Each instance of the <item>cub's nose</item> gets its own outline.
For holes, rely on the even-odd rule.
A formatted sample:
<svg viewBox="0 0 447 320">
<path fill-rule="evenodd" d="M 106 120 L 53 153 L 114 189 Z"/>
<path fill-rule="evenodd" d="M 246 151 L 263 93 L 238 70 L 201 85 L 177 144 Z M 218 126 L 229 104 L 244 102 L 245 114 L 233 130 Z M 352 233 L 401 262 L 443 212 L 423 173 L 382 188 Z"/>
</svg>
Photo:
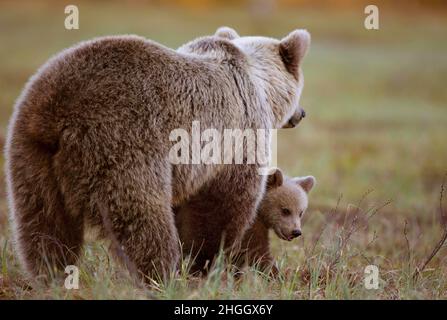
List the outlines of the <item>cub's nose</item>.
<svg viewBox="0 0 447 320">
<path fill-rule="evenodd" d="M 304 109 L 302 109 L 301 112 L 301 118 L 305 118 L 306 117 L 306 113 Z"/>
<path fill-rule="evenodd" d="M 292 233 L 293 238 L 299 237 L 302 233 L 301 230 L 295 229 L 297 230 L 293 230 Z"/>
</svg>

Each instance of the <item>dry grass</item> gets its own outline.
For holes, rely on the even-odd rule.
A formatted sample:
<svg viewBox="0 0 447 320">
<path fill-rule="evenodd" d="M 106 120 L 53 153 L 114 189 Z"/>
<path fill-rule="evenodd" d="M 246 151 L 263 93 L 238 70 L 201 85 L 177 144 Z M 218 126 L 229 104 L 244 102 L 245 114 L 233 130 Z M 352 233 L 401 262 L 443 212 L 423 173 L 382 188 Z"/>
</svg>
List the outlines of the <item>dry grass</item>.
<svg viewBox="0 0 447 320">
<path fill-rule="evenodd" d="M 57 282 L 47 288 L 30 287 L 21 274 L 10 240 L 4 185 L 0 183 L 0 299 L 57 298 L 95 299 L 198 298 L 217 299 L 236 298 L 313 299 L 445 299 L 447 295 L 447 269 L 445 243 L 440 246 L 446 219 L 442 218 L 440 190 L 447 167 L 447 116 L 445 83 L 447 79 L 446 35 L 447 25 L 444 12 L 399 15 L 389 9 L 381 9 L 381 31 L 370 32 L 363 29 L 363 7 L 345 11 L 301 9 L 278 10 L 268 17 L 255 16 L 243 8 L 229 8 L 209 11 L 158 6 L 109 4 L 78 2 L 81 13 L 81 30 L 70 32 L 63 29 L 63 4 L 36 1 L 26 3 L 0 2 L 0 134 L 4 136 L 13 103 L 27 79 L 50 55 L 78 41 L 105 34 L 136 33 L 174 47 L 195 36 L 212 33 L 219 25 L 232 25 L 242 34 L 260 33 L 279 37 L 296 27 L 306 27 L 313 35 L 312 48 L 304 66 L 306 82 L 302 103 L 308 115 L 299 128 L 279 133 L 279 165 L 290 175 L 315 175 L 318 183 L 310 198 L 310 206 L 303 229 L 304 237 L 290 243 L 283 242 L 272 236 L 272 247 L 279 264 L 281 276 L 273 281 L 255 269 L 247 270 L 242 277 L 234 279 L 230 267 L 221 258 L 207 279 L 191 278 L 187 273 L 188 261 L 183 262 L 182 270 L 164 285 L 156 282 L 144 289 L 134 285 L 127 272 L 111 259 L 106 244 L 89 240 L 82 255 L 80 290 L 67 291 Z M 366 290 L 363 283 L 365 265 L 378 265 L 380 273 L 380 286 L 378 290 Z"/>
</svg>

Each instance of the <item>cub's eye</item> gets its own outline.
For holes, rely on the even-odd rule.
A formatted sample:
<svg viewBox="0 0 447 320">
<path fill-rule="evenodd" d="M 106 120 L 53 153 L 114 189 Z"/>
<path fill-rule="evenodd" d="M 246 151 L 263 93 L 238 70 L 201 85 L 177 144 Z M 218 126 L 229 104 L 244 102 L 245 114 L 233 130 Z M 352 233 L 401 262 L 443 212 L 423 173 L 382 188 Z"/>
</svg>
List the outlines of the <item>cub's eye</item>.
<svg viewBox="0 0 447 320">
<path fill-rule="evenodd" d="M 305 210 L 302 210 L 299 215 L 300 218 L 302 218 L 304 211 Z"/>
<path fill-rule="evenodd" d="M 282 208 L 281 210 L 283 215 L 290 215 L 291 214 L 290 210 L 286 208 Z"/>
</svg>

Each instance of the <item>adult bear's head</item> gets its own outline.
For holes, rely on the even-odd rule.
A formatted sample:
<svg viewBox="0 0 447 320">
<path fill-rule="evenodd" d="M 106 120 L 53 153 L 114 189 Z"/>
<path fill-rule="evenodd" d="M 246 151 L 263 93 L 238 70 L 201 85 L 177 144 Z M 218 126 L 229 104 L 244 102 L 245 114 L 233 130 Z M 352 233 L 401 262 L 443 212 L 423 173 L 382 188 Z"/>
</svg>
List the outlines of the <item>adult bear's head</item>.
<svg viewBox="0 0 447 320">
<path fill-rule="evenodd" d="M 310 34 L 305 30 L 299 29 L 292 32 L 280 40 L 266 37 L 254 36 L 240 37 L 236 31 L 228 27 L 221 27 L 216 31 L 215 35 L 196 39 L 181 47 L 179 51 L 208 55 L 224 59 L 234 67 L 244 67 L 253 84 L 260 101 L 268 103 L 272 118 L 270 124 L 274 128 L 280 128 L 286 125 L 296 112 L 302 112 L 299 107 L 299 103 L 304 81 L 301 65 L 310 45 Z"/>
<path fill-rule="evenodd" d="M 249 58 L 248 60 L 259 90 L 265 92 L 266 98 L 272 109 L 275 121 L 273 125 L 276 128 L 283 127 L 296 112 L 299 111 L 299 103 L 304 81 L 301 65 L 304 57 L 310 45 L 310 34 L 305 30 L 296 30 L 280 40 L 264 37 L 239 37 L 234 30 L 227 28 L 219 28 L 216 35 L 230 37 L 232 42 L 246 54 Z"/>
</svg>

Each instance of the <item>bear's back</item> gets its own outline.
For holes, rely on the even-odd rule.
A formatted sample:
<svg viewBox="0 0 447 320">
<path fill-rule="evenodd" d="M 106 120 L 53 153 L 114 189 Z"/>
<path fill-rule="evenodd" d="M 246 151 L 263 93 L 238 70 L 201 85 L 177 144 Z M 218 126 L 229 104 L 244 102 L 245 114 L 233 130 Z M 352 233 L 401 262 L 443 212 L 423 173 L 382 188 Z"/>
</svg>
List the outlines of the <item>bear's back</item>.
<svg viewBox="0 0 447 320">
<path fill-rule="evenodd" d="M 152 41 L 136 36 L 108 36 L 84 42 L 62 51 L 47 61 L 29 81 L 15 107 L 17 127 L 35 139 L 48 141 L 57 139 L 63 128 L 72 127 L 92 126 L 96 123 L 118 123 L 122 126 L 134 127 L 138 122 L 143 123 L 161 122 L 173 127 L 182 125 L 172 120 L 173 113 L 177 113 L 180 119 L 192 121 L 192 112 L 189 108 L 190 98 L 178 95 L 196 79 L 210 83 L 215 82 L 214 87 L 218 87 L 216 78 L 210 70 L 213 66 L 208 62 L 186 56 Z M 193 98 L 200 101 L 200 95 Z"/>
</svg>

